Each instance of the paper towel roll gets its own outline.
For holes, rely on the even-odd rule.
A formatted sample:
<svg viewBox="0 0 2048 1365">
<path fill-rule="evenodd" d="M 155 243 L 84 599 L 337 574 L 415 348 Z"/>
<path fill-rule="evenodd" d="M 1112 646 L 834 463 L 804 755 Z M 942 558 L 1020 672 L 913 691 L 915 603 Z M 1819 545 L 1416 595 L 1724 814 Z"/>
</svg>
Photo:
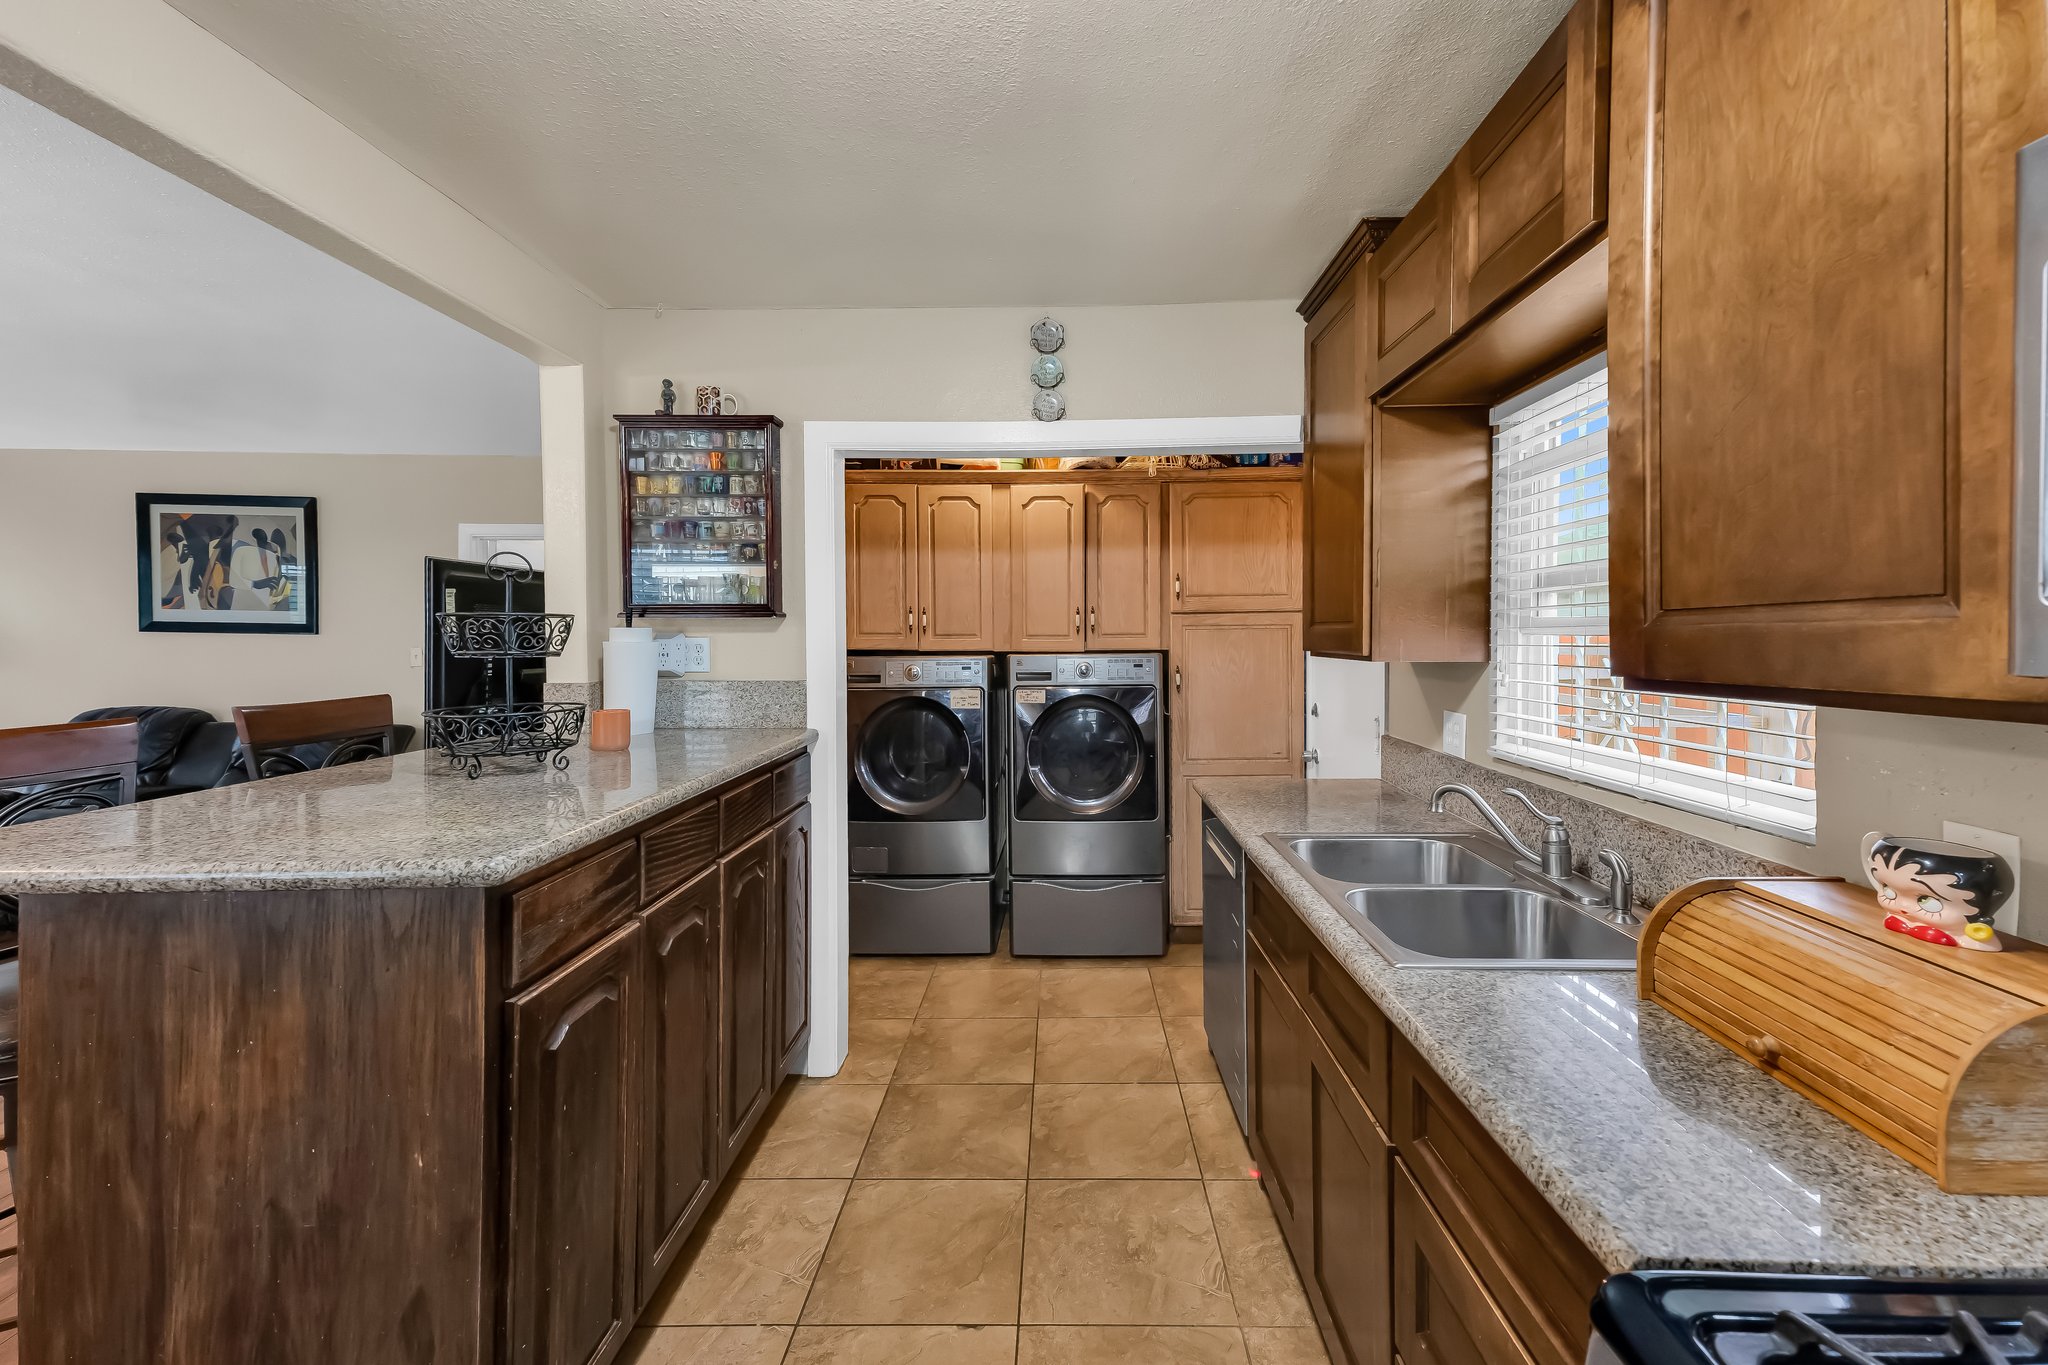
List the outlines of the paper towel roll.
<svg viewBox="0 0 2048 1365">
<path fill-rule="evenodd" d="M 654 729 L 658 667 L 656 646 L 651 628 L 613 627 L 603 647 L 603 667 L 602 690 L 604 705 L 608 708 L 627 709 L 631 715 L 631 734 L 636 735 L 649 734 Z"/>
</svg>

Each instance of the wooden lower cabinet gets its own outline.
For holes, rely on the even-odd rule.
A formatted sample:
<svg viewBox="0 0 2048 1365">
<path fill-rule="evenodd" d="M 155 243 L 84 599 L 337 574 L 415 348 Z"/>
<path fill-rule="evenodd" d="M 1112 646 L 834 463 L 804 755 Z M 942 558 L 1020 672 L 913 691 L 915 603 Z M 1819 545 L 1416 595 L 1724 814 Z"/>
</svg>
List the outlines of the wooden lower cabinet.
<svg viewBox="0 0 2048 1365">
<path fill-rule="evenodd" d="M 644 927 L 635 920 L 508 1004 L 511 1020 L 511 1131 L 506 1303 L 507 1358 L 518 1365 L 594 1365 L 616 1354 L 638 1314 L 636 1271 L 640 1224 L 636 1178 L 642 1092 L 641 1047 L 647 970 L 642 951 Z"/>
<path fill-rule="evenodd" d="M 1311 1201 L 1313 1150 L 1311 1131 L 1313 1068 L 1306 1022 L 1274 967 L 1255 945 L 1247 949 L 1247 1051 L 1250 1072 L 1249 1105 L 1250 1146 L 1259 1170 L 1259 1177 L 1298 1268 L 1313 1264 Z"/>
<path fill-rule="evenodd" d="M 1400 1166 L 1395 1177 L 1393 1217 L 1393 1340 L 1402 1360 L 1418 1365 L 1533 1365 L 1533 1361 L 1490 1298 L 1471 1265 L 1405 1169 Z"/>
<path fill-rule="evenodd" d="M 766 830 L 721 859 L 724 884 L 720 974 L 721 1019 L 719 1047 L 721 1172 L 728 1169 L 752 1132 L 774 1092 L 776 1055 L 772 1052 L 781 1030 L 774 1013 L 780 992 L 780 965 L 770 962 L 782 910 L 774 895 L 779 850 L 776 830 Z"/>
<path fill-rule="evenodd" d="M 1394 1151 L 1332 1057 L 1319 1047 L 1312 1051 L 1309 1102 L 1312 1157 L 1310 1184 L 1311 1261 L 1304 1276 L 1331 1358 L 1340 1365 L 1387 1365 L 1394 1351 L 1387 1330 L 1391 1283 L 1390 1194 Z"/>
<path fill-rule="evenodd" d="M 720 1158 L 717 1123 L 721 872 L 716 863 L 642 913 L 643 940 L 649 965 L 645 1061 L 648 1084 L 642 1170 L 642 1235 L 639 1303 L 645 1305 L 719 1186 Z"/>
<path fill-rule="evenodd" d="M 810 867 L 812 823 L 810 806 L 805 805 L 784 818 L 776 830 L 778 864 L 776 894 L 780 909 L 779 938 L 770 960 L 779 974 L 776 1016 L 780 1023 L 773 1050 L 776 1059 L 775 1076 L 777 1083 L 793 1071 L 808 1042 L 810 1018 Z"/>
</svg>

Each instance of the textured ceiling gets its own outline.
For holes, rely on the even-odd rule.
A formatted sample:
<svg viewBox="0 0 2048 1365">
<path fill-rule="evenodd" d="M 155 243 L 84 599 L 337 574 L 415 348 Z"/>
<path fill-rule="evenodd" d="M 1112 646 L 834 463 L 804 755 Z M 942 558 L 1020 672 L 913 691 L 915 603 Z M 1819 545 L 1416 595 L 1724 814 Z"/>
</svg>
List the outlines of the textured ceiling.
<svg viewBox="0 0 2048 1365">
<path fill-rule="evenodd" d="M 171 0 L 178 8 L 608 304 L 724 307 L 1158 303 L 1290 297 L 1303 291 L 1361 213 L 1400 213 L 1417 197 L 1566 10 L 1570 0 L 488 0 Z"/>
<path fill-rule="evenodd" d="M 539 436 L 537 369 L 531 361 L 9 90 L 0 89 L 0 375 L 0 449 L 253 451 L 267 453 L 536 454 Z"/>
</svg>

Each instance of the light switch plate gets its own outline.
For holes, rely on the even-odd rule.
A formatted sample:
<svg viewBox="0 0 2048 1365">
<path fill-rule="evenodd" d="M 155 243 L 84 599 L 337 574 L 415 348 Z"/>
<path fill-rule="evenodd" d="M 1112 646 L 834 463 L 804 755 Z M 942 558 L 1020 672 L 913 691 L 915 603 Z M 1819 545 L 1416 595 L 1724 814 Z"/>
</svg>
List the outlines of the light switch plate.
<svg viewBox="0 0 2048 1365">
<path fill-rule="evenodd" d="M 1952 821 L 1943 821 L 1943 838 L 1948 841 L 1986 849 L 2004 858 L 2015 877 L 2013 894 L 1995 916 L 1994 928 L 2002 933 L 2017 934 L 2019 909 L 2022 903 L 2023 888 L 2021 884 L 2021 842 L 2018 836 Z"/>
<path fill-rule="evenodd" d="M 1443 740 L 1443 751 L 1448 755 L 1461 758 L 1466 756 L 1466 714 L 1455 712 L 1445 712 L 1443 718 L 1442 736 Z"/>
</svg>

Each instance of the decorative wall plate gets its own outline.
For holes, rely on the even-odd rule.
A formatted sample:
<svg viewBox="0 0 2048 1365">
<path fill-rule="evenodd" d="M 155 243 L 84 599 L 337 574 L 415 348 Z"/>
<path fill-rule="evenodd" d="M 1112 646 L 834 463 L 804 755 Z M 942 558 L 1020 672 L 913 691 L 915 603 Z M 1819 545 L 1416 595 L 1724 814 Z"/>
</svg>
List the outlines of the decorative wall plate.
<svg viewBox="0 0 2048 1365">
<path fill-rule="evenodd" d="M 1033 364 L 1031 374 L 1033 382 L 1042 389 L 1052 389 L 1064 380 L 1064 366 L 1057 356 L 1043 353 Z"/>
<path fill-rule="evenodd" d="M 1046 316 L 1033 325 L 1030 332 L 1031 343 L 1040 354 L 1049 355 L 1060 350 L 1064 343 L 1065 336 L 1063 324 Z"/>
<path fill-rule="evenodd" d="M 1034 396 L 1032 410 L 1034 417 L 1039 420 L 1048 422 L 1061 420 L 1065 415 L 1065 406 L 1063 398 L 1056 392 L 1050 389 L 1043 389 Z"/>
</svg>

